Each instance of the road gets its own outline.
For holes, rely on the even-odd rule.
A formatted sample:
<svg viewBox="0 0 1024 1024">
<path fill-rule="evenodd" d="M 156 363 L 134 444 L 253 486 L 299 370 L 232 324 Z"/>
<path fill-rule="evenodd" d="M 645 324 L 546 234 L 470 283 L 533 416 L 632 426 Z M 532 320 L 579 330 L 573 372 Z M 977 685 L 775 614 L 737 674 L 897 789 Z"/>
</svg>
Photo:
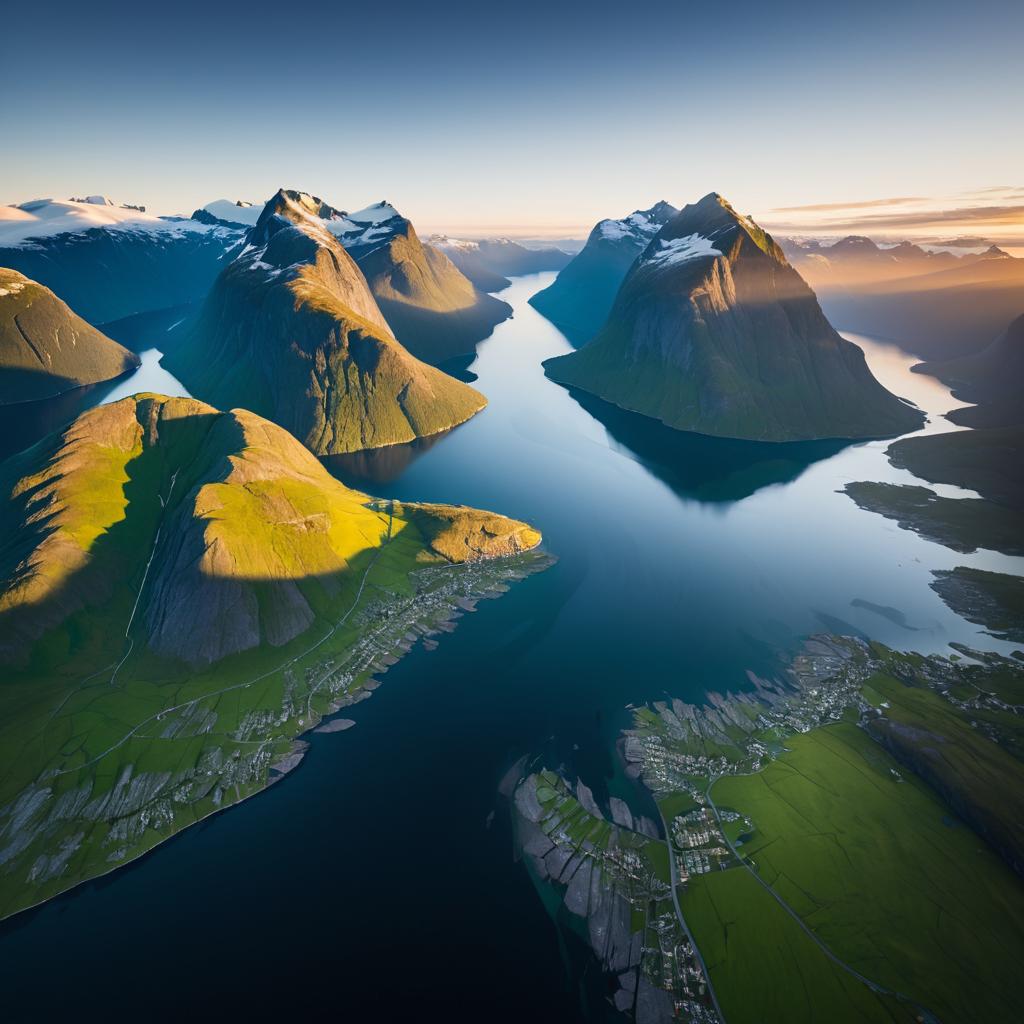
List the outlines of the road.
<svg viewBox="0 0 1024 1024">
<path fill-rule="evenodd" d="M 672 898 L 678 920 L 694 951 L 695 957 L 700 965 L 707 983 L 709 996 L 720 1021 L 724 1024 L 726 1020 L 719 1003 L 705 962 L 698 946 L 687 924 L 678 901 L 678 895 L 677 890 L 679 883 L 676 859 L 672 846 L 670 831 L 659 806 L 658 812 L 666 838 L 665 842 L 668 847 Z"/>
</svg>

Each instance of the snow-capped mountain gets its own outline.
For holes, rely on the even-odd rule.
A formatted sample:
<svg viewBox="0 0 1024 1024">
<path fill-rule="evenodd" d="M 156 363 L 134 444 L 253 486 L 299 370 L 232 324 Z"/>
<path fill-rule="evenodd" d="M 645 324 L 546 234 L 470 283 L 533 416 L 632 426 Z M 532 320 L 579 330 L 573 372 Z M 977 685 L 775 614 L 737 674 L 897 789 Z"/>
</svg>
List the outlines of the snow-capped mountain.
<svg viewBox="0 0 1024 1024">
<path fill-rule="evenodd" d="M 84 199 L 41 199 L 14 206 L 0 207 L 0 265 L 16 270 L 47 287 L 90 323 L 103 324 L 145 311 L 188 304 L 204 296 L 222 266 L 225 253 L 242 239 L 242 230 L 181 217 L 159 217 L 138 206 L 118 205 L 98 194 Z"/>
<path fill-rule="evenodd" d="M 550 286 L 534 295 L 530 301 L 535 308 L 559 327 L 574 345 L 583 344 L 597 332 L 605 322 L 619 287 L 633 262 L 667 221 L 679 211 L 663 200 L 648 209 L 635 211 L 622 219 L 606 219 L 598 222 L 592 230 L 582 251 L 569 262 Z"/>
</svg>

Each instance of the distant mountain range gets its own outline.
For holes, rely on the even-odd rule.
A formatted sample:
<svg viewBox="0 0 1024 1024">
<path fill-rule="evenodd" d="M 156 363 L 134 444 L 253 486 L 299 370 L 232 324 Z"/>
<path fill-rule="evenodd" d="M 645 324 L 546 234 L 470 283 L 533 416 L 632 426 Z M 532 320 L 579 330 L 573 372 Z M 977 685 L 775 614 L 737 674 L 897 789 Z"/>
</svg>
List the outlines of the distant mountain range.
<svg viewBox="0 0 1024 1024">
<path fill-rule="evenodd" d="M 595 335 L 605 323 L 617 292 L 631 265 L 669 219 L 678 214 L 678 209 L 661 200 L 648 210 L 639 210 L 620 220 L 608 219 L 600 221 L 592 230 L 582 251 L 571 260 L 550 286 L 534 295 L 529 301 L 535 308 L 559 327 L 574 345 L 581 345 Z"/>
<path fill-rule="evenodd" d="M 929 251 L 908 241 L 885 247 L 863 236 L 851 236 L 830 244 L 782 239 L 780 243 L 793 265 L 814 289 L 831 320 L 841 329 L 887 338 L 926 359 L 948 359 L 975 352 L 991 342 L 1021 310 L 1024 287 L 1024 262 L 991 245 L 980 252 Z M 976 239 L 955 239 L 951 241 L 980 241 Z"/>
<path fill-rule="evenodd" d="M 456 426 L 483 408 L 487 400 L 472 388 L 417 360 L 394 337 L 362 273 L 335 233 L 349 223 L 320 200 L 303 193 L 281 190 L 268 202 L 234 258 L 217 279 L 191 332 L 163 361 L 192 393 L 222 408 L 244 406 L 284 426 L 318 454 L 336 454 L 410 441 Z"/>
<path fill-rule="evenodd" d="M 606 322 L 594 339 L 576 352 L 546 361 L 546 373 L 556 381 L 586 390 L 618 406 L 647 415 L 674 428 L 712 435 L 766 441 L 877 437 L 902 433 L 921 426 L 923 415 L 884 389 L 870 373 L 861 350 L 839 336 L 826 319 L 811 291 L 770 236 L 714 192 L 673 216 L 655 233 L 627 273 Z"/>
<path fill-rule="evenodd" d="M 242 237 L 241 229 L 217 223 L 201 223 L 193 219 L 156 217 L 135 206 L 116 206 L 100 195 L 84 200 L 39 200 L 12 207 L 0 207 L 0 266 L 11 267 L 48 288 L 91 324 L 100 325 L 145 311 L 189 304 L 204 297 L 221 268 L 226 254 Z"/>
<path fill-rule="evenodd" d="M 433 235 L 427 240 L 431 245 L 445 253 L 460 270 L 479 288 L 485 291 L 499 291 L 510 285 L 510 277 L 561 269 L 569 263 L 571 255 L 558 248 L 551 246 L 528 247 L 508 238 L 469 240 L 454 239 L 444 235 Z"/>
<path fill-rule="evenodd" d="M 139 365 L 138 358 L 79 317 L 49 289 L 12 270 L 0 268 L 0 405 L 49 398 L 81 386 L 115 378 Z"/>
</svg>

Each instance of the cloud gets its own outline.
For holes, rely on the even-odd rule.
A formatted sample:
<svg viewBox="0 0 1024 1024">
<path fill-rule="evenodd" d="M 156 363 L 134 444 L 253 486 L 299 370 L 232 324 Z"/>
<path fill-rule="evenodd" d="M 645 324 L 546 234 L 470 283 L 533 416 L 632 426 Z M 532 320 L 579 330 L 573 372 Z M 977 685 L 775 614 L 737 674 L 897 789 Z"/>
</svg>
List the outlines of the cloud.
<svg viewBox="0 0 1024 1024">
<path fill-rule="evenodd" d="M 774 213 L 795 212 L 823 212 L 839 210 L 881 207 L 923 202 L 930 201 L 925 197 L 895 197 L 861 201 L 815 204 L 776 208 L 770 211 Z"/>
<path fill-rule="evenodd" d="M 992 205 L 988 206 L 966 206 L 947 209 L 938 209 L 843 218 L 826 218 L 818 220 L 811 225 L 807 222 L 795 223 L 769 222 L 768 226 L 778 230 L 842 232 L 870 233 L 874 230 L 911 229 L 921 230 L 934 229 L 948 230 L 950 226 L 966 225 L 976 229 L 985 227 L 1004 228 L 1024 226 L 1024 205 Z"/>
</svg>

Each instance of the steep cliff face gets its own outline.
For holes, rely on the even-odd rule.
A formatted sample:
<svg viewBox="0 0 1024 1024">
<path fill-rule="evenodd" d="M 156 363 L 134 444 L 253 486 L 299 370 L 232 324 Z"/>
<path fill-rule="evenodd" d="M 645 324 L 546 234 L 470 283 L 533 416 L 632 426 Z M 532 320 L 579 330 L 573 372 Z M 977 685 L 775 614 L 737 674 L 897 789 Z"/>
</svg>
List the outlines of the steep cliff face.
<svg viewBox="0 0 1024 1024">
<path fill-rule="evenodd" d="M 0 268 L 0 405 L 50 397 L 77 387 L 115 378 L 140 364 L 137 357 L 84 321 L 47 288 L 12 270 Z"/>
<path fill-rule="evenodd" d="M 337 214 L 315 197 L 282 190 L 269 202 L 247 236 L 245 246 L 217 280 L 190 335 L 164 361 L 193 393 L 222 407 L 244 406 L 284 426 L 318 454 L 334 454 L 406 442 L 451 428 L 471 417 L 487 403 L 481 394 L 413 357 L 393 336 L 363 274 L 327 225 Z"/>
<path fill-rule="evenodd" d="M 647 210 L 637 211 L 620 220 L 606 219 L 594 226 L 583 250 L 568 263 L 550 286 L 534 295 L 530 301 L 535 308 L 558 326 L 574 345 L 581 345 L 594 336 L 605 323 L 619 288 L 633 262 L 665 224 L 679 210 L 662 200 Z"/>
<path fill-rule="evenodd" d="M 583 389 L 624 408 L 650 416 L 674 428 L 719 436 L 768 441 L 889 436 L 918 428 L 924 416 L 884 389 L 868 370 L 862 351 L 836 334 L 824 316 L 811 290 L 791 267 L 774 241 L 750 220 L 738 214 L 718 194 L 711 194 L 669 220 L 634 263 L 621 287 L 607 322 L 597 336 L 579 351 L 547 361 L 544 366 L 554 380 Z"/>
<path fill-rule="evenodd" d="M 511 555 L 535 547 L 541 537 L 531 526 L 494 514 L 461 507 L 380 502 L 340 484 L 307 449 L 277 425 L 241 409 L 224 413 L 196 400 L 142 394 L 83 414 L 64 432 L 14 460 L 1 483 L 5 502 L 0 561 L 0 659 L 13 662 L 27 657 L 38 640 L 84 609 L 102 615 L 112 602 L 128 622 L 128 634 L 162 655 L 202 666 L 262 644 L 281 646 L 312 625 L 319 602 L 363 575 L 383 548 L 396 541 L 399 568 Z M 120 592 L 130 580 L 136 608 Z"/>
</svg>

